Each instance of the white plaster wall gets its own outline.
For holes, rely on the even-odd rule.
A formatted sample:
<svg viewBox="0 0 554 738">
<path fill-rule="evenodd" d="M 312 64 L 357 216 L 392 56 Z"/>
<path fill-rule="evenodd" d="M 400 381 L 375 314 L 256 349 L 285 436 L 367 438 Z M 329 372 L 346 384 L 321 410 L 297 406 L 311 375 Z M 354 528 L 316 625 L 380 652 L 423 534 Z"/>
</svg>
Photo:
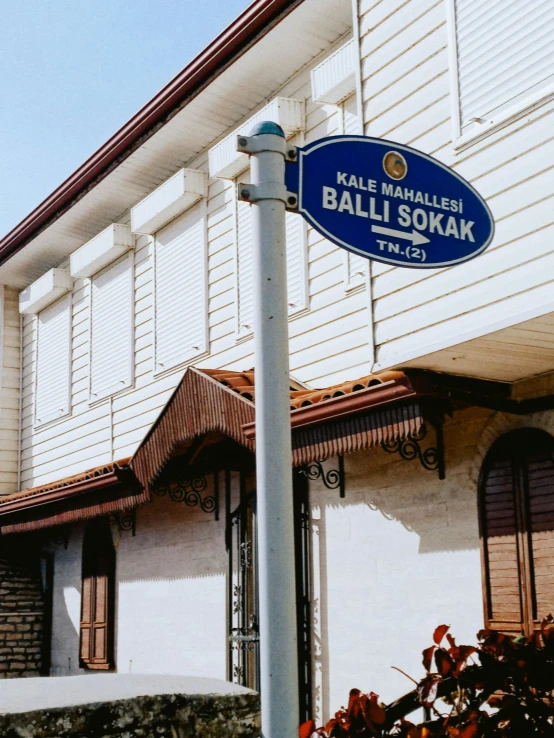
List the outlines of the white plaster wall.
<svg viewBox="0 0 554 738">
<path fill-rule="evenodd" d="M 117 550 L 118 603 L 117 612 L 117 668 L 119 672 L 197 675 L 226 679 L 226 563 L 224 514 L 217 523 L 213 514 L 194 511 L 184 505 L 162 497 L 138 511 L 136 538 L 124 532 Z"/>
<path fill-rule="evenodd" d="M 55 676 L 65 676 L 86 673 L 79 668 L 79 639 L 81 592 L 82 549 L 84 525 L 76 525 L 72 527 L 67 540 L 67 549 L 63 543 L 57 543 L 54 547 L 54 575 L 51 662 L 50 675 Z"/>
<path fill-rule="evenodd" d="M 218 523 L 213 515 L 194 510 L 165 498 L 155 498 L 153 502 L 137 510 L 136 537 L 112 527 L 116 556 L 116 668 L 118 672 L 198 675 L 226 679 L 226 563 L 224 514 Z M 76 526 L 71 529 L 67 550 L 62 543 L 55 550 L 54 600 L 51 675 L 92 674 L 78 667 L 82 543 L 84 526 Z"/>
<path fill-rule="evenodd" d="M 391 666 L 401 668 L 416 679 L 422 677 L 421 651 L 432 643 L 433 628 L 442 623 L 451 624 L 453 633 L 460 643 L 474 643 L 477 631 L 483 626 L 483 613 L 477 507 L 477 485 L 471 474 L 478 441 L 494 413 L 483 410 L 465 410 L 445 425 L 446 479 L 440 482 L 437 473 L 424 470 L 417 461 L 406 461 L 379 448 L 345 457 L 346 497 L 340 501 L 338 491 L 327 491 L 319 482 L 311 486 L 314 608 L 314 700 L 319 718 L 325 720 L 347 701 L 350 688 L 376 691 L 387 703 L 411 690 L 411 682 Z"/>
</svg>

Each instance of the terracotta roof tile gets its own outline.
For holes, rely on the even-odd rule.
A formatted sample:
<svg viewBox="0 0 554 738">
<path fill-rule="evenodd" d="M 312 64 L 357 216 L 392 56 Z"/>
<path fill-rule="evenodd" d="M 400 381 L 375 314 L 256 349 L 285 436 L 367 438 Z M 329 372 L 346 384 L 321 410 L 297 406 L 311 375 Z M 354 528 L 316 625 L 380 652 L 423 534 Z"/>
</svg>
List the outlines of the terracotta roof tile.
<svg viewBox="0 0 554 738">
<path fill-rule="evenodd" d="M 110 463 L 95 467 L 78 474 L 63 478 L 51 483 L 22 490 L 5 496 L 0 496 L 0 505 L 23 498 L 37 495 L 54 490 L 60 489 L 89 480 L 113 473 L 115 467 L 124 468 L 128 466 L 130 458 L 126 458 L 116 462 Z"/>
<path fill-rule="evenodd" d="M 374 374 L 370 374 L 354 381 L 348 381 L 323 389 L 297 388 L 297 383 L 292 383 L 290 397 L 291 410 L 309 406 L 334 398 L 346 395 L 391 381 L 396 381 L 406 378 L 405 372 L 397 371 L 385 371 Z M 246 399 L 254 401 L 255 397 L 255 382 L 253 370 L 243 372 L 215 369 L 202 369 L 201 371 L 220 382 L 225 386 L 239 394 Z"/>
<path fill-rule="evenodd" d="M 290 395 L 290 402 L 291 410 L 296 410 L 319 404 L 335 398 L 348 395 L 390 382 L 405 379 L 406 375 L 400 371 L 386 371 L 375 374 L 370 374 L 357 380 L 344 382 L 327 388 L 319 389 L 305 388 L 298 382 L 291 378 Z M 116 462 L 95 467 L 76 475 L 70 476 L 48 484 L 38 486 L 0 497 L 0 507 L 4 504 L 24 498 L 42 494 L 51 491 L 61 489 L 113 473 L 115 467 L 126 468 L 131 460 L 127 458 Z M 223 369 L 199 369 L 200 372 L 210 377 L 247 400 L 253 403 L 255 398 L 255 376 L 254 369 L 242 372 Z"/>
</svg>

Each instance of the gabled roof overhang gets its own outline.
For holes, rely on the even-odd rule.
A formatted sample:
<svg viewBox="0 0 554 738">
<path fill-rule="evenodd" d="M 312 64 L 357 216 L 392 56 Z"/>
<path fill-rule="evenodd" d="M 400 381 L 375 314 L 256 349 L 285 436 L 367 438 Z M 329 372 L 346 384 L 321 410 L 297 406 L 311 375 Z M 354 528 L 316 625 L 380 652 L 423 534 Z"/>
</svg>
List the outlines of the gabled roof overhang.
<svg viewBox="0 0 554 738">
<path fill-rule="evenodd" d="M 192 367 L 187 369 L 181 381 L 132 459 L 92 470 L 80 476 L 5 497 L 0 502 L 0 529 L 3 534 L 35 530 L 125 510 L 150 501 L 151 493 L 172 460 L 183 460 L 188 465 L 190 452 L 207 439 L 217 446 L 223 440 L 230 440 L 253 456 L 255 449 L 255 376 L 253 371 L 201 370 Z M 439 428 L 444 414 L 450 410 L 449 400 L 432 390 L 429 378 L 419 375 L 412 377 L 403 372 L 395 371 L 371 375 L 322 390 L 307 389 L 292 381 L 290 392 L 293 465 L 299 467 L 377 446 L 391 447 L 424 433 L 426 421 Z"/>
<path fill-rule="evenodd" d="M 128 465 L 129 458 L 116 463 L 112 463 L 90 469 L 80 474 L 49 484 L 33 488 L 0 498 L 0 531 L 2 535 L 29 532 L 129 510 L 148 501 L 149 496 L 140 485 Z"/>
</svg>

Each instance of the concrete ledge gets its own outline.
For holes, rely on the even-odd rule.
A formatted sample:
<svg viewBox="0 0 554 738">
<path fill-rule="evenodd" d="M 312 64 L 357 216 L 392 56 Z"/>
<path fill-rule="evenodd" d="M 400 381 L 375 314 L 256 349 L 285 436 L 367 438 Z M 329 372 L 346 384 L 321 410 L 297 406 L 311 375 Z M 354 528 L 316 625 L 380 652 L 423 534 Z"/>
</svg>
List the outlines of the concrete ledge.
<svg viewBox="0 0 554 738">
<path fill-rule="evenodd" d="M 10 680 L 3 683 L 0 692 L 0 735 L 5 738 L 149 738 L 154 736 L 162 738 L 258 738 L 260 730 L 259 696 L 255 693 L 224 681 L 181 676 L 100 674 L 91 676 Z"/>
</svg>

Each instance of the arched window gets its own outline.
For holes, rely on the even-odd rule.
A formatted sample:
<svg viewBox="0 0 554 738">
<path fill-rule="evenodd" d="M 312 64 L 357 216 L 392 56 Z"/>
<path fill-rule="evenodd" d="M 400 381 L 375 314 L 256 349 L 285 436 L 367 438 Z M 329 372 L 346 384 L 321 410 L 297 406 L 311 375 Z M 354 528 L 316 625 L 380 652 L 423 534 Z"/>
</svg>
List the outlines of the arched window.
<svg viewBox="0 0 554 738">
<path fill-rule="evenodd" d="M 94 670 L 108 670 L 114 667 L 113 653 L 115 617 L 115 551 L 113 545 L 110 526 L 106 518 L 99 518 L 89 522 L 86 528 L 83 545 L 80 638 L 80 664 L 82 668 Z"/>
<path fill-rule="evenodd" d="M 541 619 L 554 610 L 554 438 L 541 430 L 523 429 L 506 434 L 493 444 L 483 464 L 480 482 L 480 523 L 485 609 L 486 626 L 507 632 L 529 634 L 538 627 Z"/>
</svg>

